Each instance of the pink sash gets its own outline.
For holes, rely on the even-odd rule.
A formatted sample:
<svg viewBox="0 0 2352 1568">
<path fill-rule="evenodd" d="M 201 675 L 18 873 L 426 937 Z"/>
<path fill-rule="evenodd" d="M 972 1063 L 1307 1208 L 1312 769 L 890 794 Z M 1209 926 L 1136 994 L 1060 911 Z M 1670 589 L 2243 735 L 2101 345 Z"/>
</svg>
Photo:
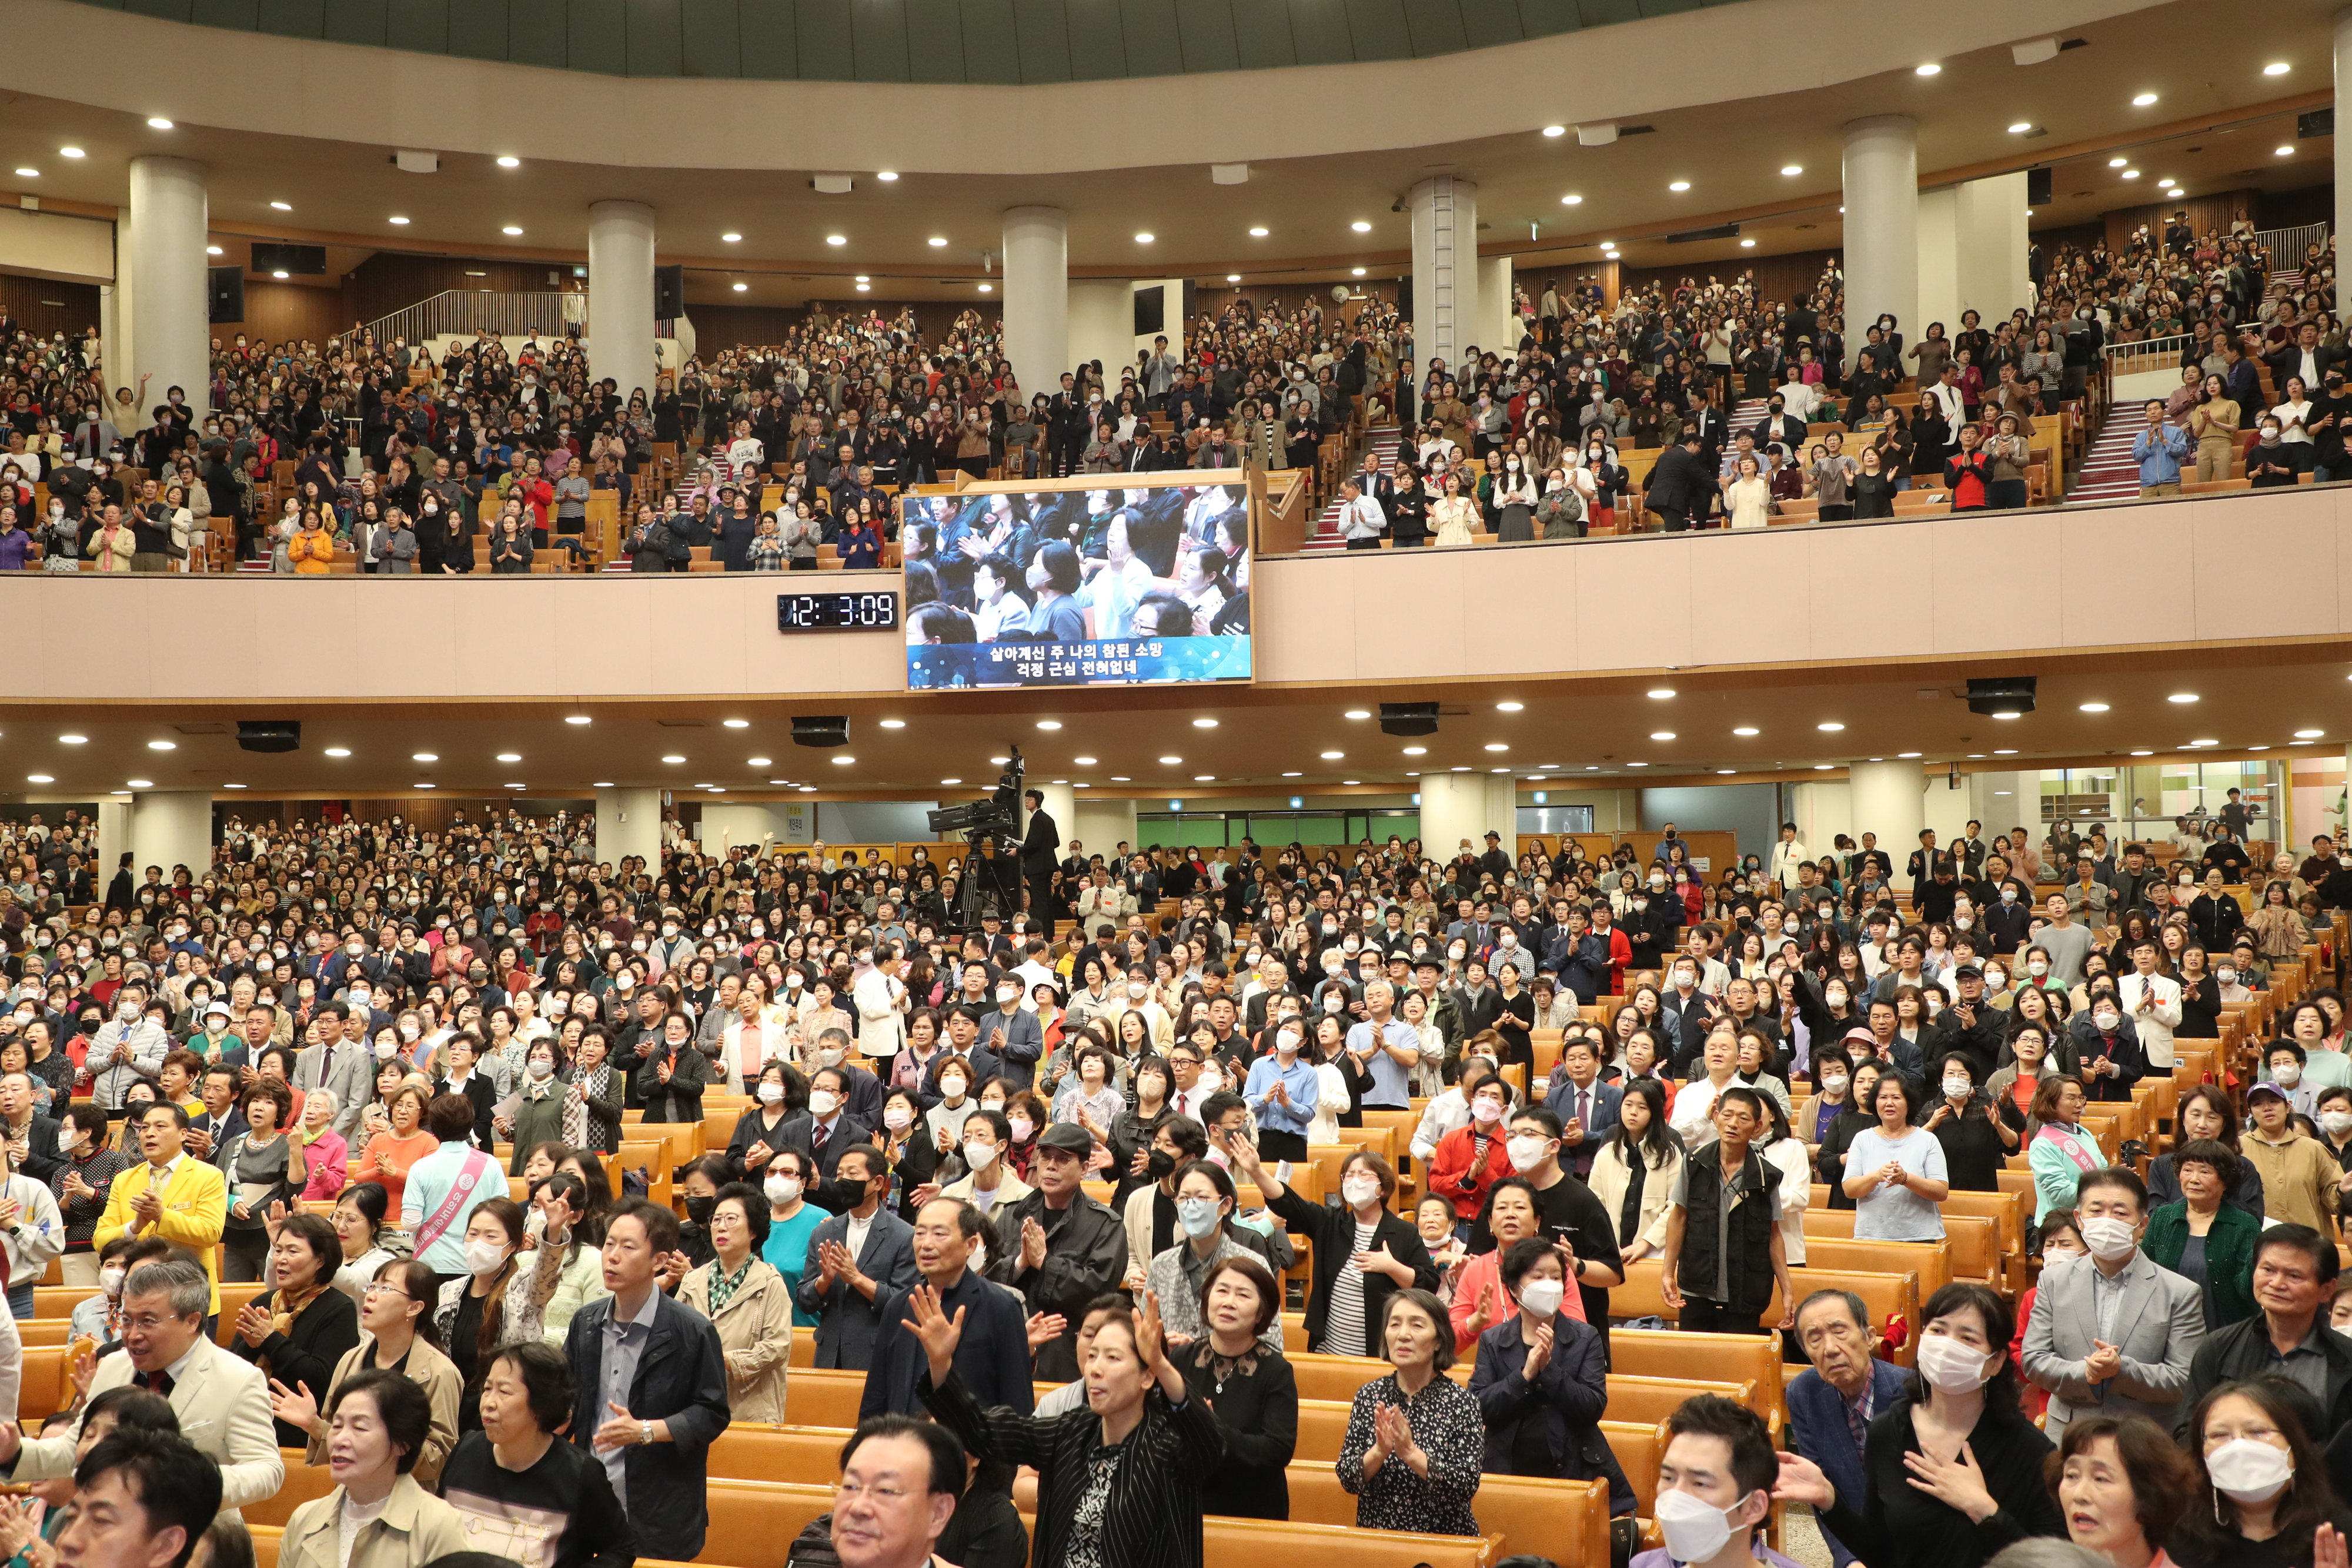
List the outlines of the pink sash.
<svg viewBox="0 0 2352 1568">
<path fill-rule="evenodd" d="M 420 1223 L 413 1241 L 415 1254 L 420 1257 L 446 1233 L 467 1198 L 487 1173 L 495 1171 L 495 1163 L 479 1149 L 472 1149 L 468 1154 L 448 1192 L 435 1211 Z"/>
<path fill-rule="evenodd" d="M 2084 1173 L 2106 1169 L 2104 1159 L 2086 1148 L 2079 1135 L 2054 1124 L 2044 1124 L 2038 1136 L 2053 1143 Z"/>
</svg>

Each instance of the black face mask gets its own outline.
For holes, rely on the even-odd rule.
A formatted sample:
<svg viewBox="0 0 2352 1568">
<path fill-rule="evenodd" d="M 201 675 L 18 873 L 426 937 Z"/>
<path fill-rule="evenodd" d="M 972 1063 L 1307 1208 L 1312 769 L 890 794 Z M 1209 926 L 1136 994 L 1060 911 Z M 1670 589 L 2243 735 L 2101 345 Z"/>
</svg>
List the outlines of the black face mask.
<svg viewBox="0 0 2352 1568">
<path fill-rule="evenodd" d="M 845 1208 L 855 1208 L 862 1205 L 866 1196 L 868 1184 L 866 1178 L 850 1178 L 843 1177 L 835 1179 L 835 1186 Z"/>
<path fill-rule="evenodd" d="M 1163 1179 L 1172 1173 L 1176 1161 L 1175 1155 L 1166 1150 L 1155 1147 L 1149 1152 L 1147 1162 L 1147 1173 L 1154 1180 Z"/>
<path fill-rule="evenodd" d="M 94 1036 L 100 1026 L 100 1019 L 94 1018 L 85 1018 L 79 1022 L 79 1032 L 86 1036 Z"/>
<path fill-rule="evenodd" d="M 699 1226 L 707 1226 L 715 1207 L 716 1197 L 689 1196 L 685 1199 L 688 1220 Z"/>
</svg>

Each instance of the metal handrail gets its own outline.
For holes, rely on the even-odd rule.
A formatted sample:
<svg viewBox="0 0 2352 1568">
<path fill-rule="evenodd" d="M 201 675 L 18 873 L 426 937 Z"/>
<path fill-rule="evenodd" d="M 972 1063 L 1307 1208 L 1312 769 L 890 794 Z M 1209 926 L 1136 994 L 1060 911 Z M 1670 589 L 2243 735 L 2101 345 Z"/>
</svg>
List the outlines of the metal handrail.
<svg viewBox="0 0 2352 1568">
<path fill-rule="evenodd" d="M 446 290 L 365 326 L 380 345 L 399 337 L 414 344 L 442 335 L 467 335 L 485 331 L 515 338 L 535 335 L 551 338 L 562 337 L 566 329 L 564 300 L 574 297 L 560 292 L 502 292 L 488 290 Z"/>
<path fill-rule="evenodd" d="M 2325 221 L 2294 227 L 2254 231 L 2251 239 L 2266 249 L 2272 270 L 2299 270 L 2303 264 L 2305 248 L 2313 244 L 2324 245 L 2330 232 L 2330 225 Z"/>
<path fill-rule="evenodd" d="M 2194 334 L 2181 333 L 2160 338 L 2106 343 L 2102 350 L 2109 375 L 2125 375 L 2157 370 L 2179 368 L 2182 361 L 2182 357 L 2195 340 Z"/>
</svg>

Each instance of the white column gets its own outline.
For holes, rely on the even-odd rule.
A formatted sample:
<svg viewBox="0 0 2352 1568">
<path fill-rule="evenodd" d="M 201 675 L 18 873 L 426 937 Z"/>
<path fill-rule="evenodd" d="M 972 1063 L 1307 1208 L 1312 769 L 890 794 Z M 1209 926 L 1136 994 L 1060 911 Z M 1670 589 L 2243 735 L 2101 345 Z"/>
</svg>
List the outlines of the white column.
<svg viewBox="0 0 2352 1568">
<path fill-rule="evenodd" d="M 1902 328 L 1906 346 L 1924 338 L 1930 324 L 1943 322 L 1948 337 L 1956 337 L 1959 329 L 1958 236 L 1959 207 L 1957 187 L 1948 187 L 1919 193 L 1916 209 L 1917 287 L 1915 300 L 1916 324 L 1906 318 Z"/>
<path fill-rule="evenodd" d="M 1832 853 L 1835 838 L 1840 834 L 1853 835 L 1851 785 L 1844 782 L 1806 782 L 1796 785 L 1791 791 L 1791 817 L 1798 824 L 1800 841 L 1811 850 L 1815 859 Z"/>
<path fill-rule="evenodd" d="M 1879 849 L 1886 854 L 1899 873 L 1912 852 L 1918 847 L 1918 834 L 1925 826 L 1925 778 L 1919 763 L 1909 761 L 1855 763 L 1849 768 L 1853 831 L 1858 841 L 1862 831 L 1874 832 Z M 1875 320 L 1875 311 L 1867 319 Z"/>
<path fill-rule="evenodd" d="M 131 801 L 129 798 L 109 798 L 97 801 L 97 862 L 91 868 L 102 894 L 123 853 L 132 850 Z"/>
<path fill-rule="evenodd" d="M 139 413 L 142 423 L 173 385 L 183 389 L 189 407 L 198 418 L 209 408 L 207 277 L 208 214 L 205 166 L 184 159 L 147 156 L 131 160 L 129 184 L 131 227 L 128 267 L 143 307 L 131 325 L 133 338 L 129 363 L 120 372 L 110 363 L 109 380 L 136 389 L 141 374 L 150 379 Z"/>
<path fill-rule="evenodd" d="M 1092 791 L 1077 801 L 1073 821 L 1065 826 L 1065 844 L 1077 841 L 1088 857 L 1100 852 L 1110 864 L 1119 842 L 1132 843 L 1137 838 L 1137 808 L 1134 800 L 1096 799 Z"/>
<path fill-rule="evenodd" d="M 1015 360 L 1015 368 L 1025 400 L 1042 390 L 1050 395 L 1058 388 L 1058 372 L 1098 358 L 1105 367 L 1106 383 L 1114 397 L 1119 383 L 1120 366 L 1133 364 L 1133 301 L 1136 286 L 1133 280 L 1083 278 L 1067 283 L 1063 343 L 1066 361 L 1048 370 L 1050 379 L 1033 384 Z"/>
<path fill-rule="evenodd" d="M 2346 234 L 2346 223 L 2352 218 L 2352 135 L 2338 135 L 2335 140 L 2335 188 L 2336 192 L 2335 234 Z M 2335 96 L 2339 105 L 2347 76 L 2352 74 L 2352 6 L 2334 16 L 2333 50 Z M 2300 257 L 2275 263 L 2279 266 L 2300 266 Z"/>
<path fill-rule="evenodd" d="M 1958 309 L 1977 309 L 1989 331 L 2014 309 L 2029 305 L 2027 174 L 2021 172 L 1969 182 L 1955 189 L 1957 248 L 1954 269 Z"/>
<path fill-rule="evenodd" d="M 1068 323 L 1067 214 L 1060 208 L 1024 205 L 1007 210 L 1003 216 L 1003 346 L 1024 399 L 1058 391 L 1060 376 L 1072 368 Z M 1109 386 L 1117 388 L 1116 371 L 1112 371 Z"/>
<path fill-rule="evenodd" d="M 1415 184 L 1409 195 L 1412 249 L 1412 340 L 1417 362 L 1423 367 L 1442 357 L 1449 372 L 1460 371 L 1461 350 L 1475 341 L 1477 333 L 1479 287 L 1476 250 L 1476 188 L 1474 183 L 1450 175 L 1437 175 Z"/>
<path fill-rule="evenodd" d="M 1917 341 L 1925 324 L 1918 318 L 1916 123 L 1907 116 L 1878 116 L 1850 122 L 1843 130 L 1843 172 L 1847 339 L 1850 356 L 1867 342 L 1867 329 L 1883 314 L 1893 313 L 1907 343 Z"/>
<path fill-rule="evenodd" d="M 613 378 L 624 402 L 640 388 L 651 398 L 655 389 L 656 366 L 654 310 L 655 212 L 649 205 L 623 200 L 593 203 L 589 214 L 589 263 L 588 344 L 591 378 Z"/>
<path fill-rule="evenodd" d="M 1477 265 L 1480 320 L 1472 342 L 1483 350 L 1490 348 L 1507 361 L 1516 352 L 1522 328 L 1514 309 L 1514 261 L 1509 256 L 1480 259 Z"/>
<path fill-rule="evenodd" d="M 596 789 L 595 856 L 601 862 L 610 862 L 616 869 L 625 857 L 641 857 L 650 867 L 659 863 L 661 850 L 661 791 L 657 789 Z"/>
<path fill-rule="evenodd" d="M 1517 811 L 1519 800 L 1517 776 L 1509 774 L 1490 774 L 1486 775 L 1486 827 L 1500 834 L 1500 848 L 1516 862 L 1517 852 Z M 1486 846 L 1482 836 L 1477 843 L 1482 854 Z"/>
<path fill-rule="evenodd" d="M 151 864 L 162 867 L 167 883 L 177 867 L 184 865 L 200 881 L 211 865 L 213 804 L 209 790 L 162 790 L 140 792 L 133 797 L 130 821 L 131 847 L 134 854 L 134 883 L 143 879 L 144 869 Z M 112 875 L 109 866 L 100 883 Z"/>
<path fill-rule="evenodd" d="M 1475 853 L 1485 852 L 1485 834 L 1491 830 L 1501 835 L 1507 852 L 1516 854 L 1516 800 L 1509 777 L 1475 773 L 1425 774 L 1421 780 L 1420 830 L 1426 853 L 1442 864 L 1454 858 L 1465 841 Z"/>
</svg>

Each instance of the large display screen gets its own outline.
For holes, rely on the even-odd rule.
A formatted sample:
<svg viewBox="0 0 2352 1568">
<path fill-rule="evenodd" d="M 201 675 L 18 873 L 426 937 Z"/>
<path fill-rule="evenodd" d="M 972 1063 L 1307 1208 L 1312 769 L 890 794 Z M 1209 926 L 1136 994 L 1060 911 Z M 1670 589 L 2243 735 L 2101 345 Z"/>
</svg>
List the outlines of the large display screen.
<svg viewBox="0 0 2352 1568">
<path fill-rule="evenodd" d="M 1247 497 L 1241 485 L 1146 483 L 1103 489 L 981 490 L 901 498 L 909 689 L 1246 681 L 1252 677 Z"/>
</svg>

